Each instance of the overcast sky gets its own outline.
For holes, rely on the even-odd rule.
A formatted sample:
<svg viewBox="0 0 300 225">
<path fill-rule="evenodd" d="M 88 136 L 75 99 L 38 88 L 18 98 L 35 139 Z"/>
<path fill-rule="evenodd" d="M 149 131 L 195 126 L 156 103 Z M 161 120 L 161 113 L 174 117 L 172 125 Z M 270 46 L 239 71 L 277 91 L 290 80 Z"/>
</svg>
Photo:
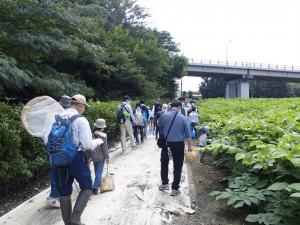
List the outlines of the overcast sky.
<svg viewBox="0 0 300 225">
<path fill-rule="evenodd" d="M 155 27 L 159 30 L 165 30 L 171 33 L 175 41 L 179 43 L 182 54 L 189 58 L 199 59 L 226 60 L 226 45 L 227 47 L 227 59 L 230 61 L 241 61 L 276 64 L 300 66 L 300 1 L 292 0 L 137 0 L 138 4 L 147 8 L 152 17 L 147 20 L 149 26 Z M 199 78 L 184 78 L 183 87 L 184 90 L 198 90 Z"/>
</svg>

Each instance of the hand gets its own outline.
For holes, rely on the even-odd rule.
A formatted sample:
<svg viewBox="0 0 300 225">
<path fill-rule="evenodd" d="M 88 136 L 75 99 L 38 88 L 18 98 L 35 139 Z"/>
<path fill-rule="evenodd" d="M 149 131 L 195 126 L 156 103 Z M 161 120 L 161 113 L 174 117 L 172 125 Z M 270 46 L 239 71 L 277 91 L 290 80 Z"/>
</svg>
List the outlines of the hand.
<svg viewBox="0 0 300 225">
<path fill-rule="evenodd" d="M 192 146 L 188 146 L 188 151 L 191 152 L 192 150 Z"/>
<path fill-rule="evenodd" d="M 109 159 L 106 159 L 106 163 L 109 164 Z"/>
</svg>

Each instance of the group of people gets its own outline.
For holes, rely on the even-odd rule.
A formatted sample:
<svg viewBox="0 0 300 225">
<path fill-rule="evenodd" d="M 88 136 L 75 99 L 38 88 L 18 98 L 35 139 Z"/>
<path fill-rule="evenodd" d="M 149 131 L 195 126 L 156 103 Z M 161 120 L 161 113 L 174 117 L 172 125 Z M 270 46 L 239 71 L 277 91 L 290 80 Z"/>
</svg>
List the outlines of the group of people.
<svg viewBox="0 0 300 225">
<path fill-rule="evenodd" d="M 71 97 L 63 95 L 59 102 L 65 110 L 64 116 L 70 118 L 74 143 L 78 147 L 76 156 L 70 165 L 62 167 L 51 166 L 51 191 L 46 203 L 56 207 L 60 207 L 63 220 L 66 225 L 82 225 L 81 220 L 81 216 L 91 195 L 98 194 L 103 170 L 105 162 L 109 163 L 107 135 L 104 131 L 106 127 L 106 121 L 100 118 L 95 121 L 93 132 L 90 127 L 88 120 L 82 115 L 88 105 L 86 99 L 83 95 L 78 94 Z M 179 194 L 180 181 L 182 168 L 184 159 L 185 143 L 188 143 L 188 151 L 192 151 L 192 141 L 193 133 L 190 131 L 197 128 L 198 120 L 197 108 L 192 101 L 189 105 L 184 103 L 185 99 L 180 98 L 168 104 L 161 104 L 159 97 L 151 108 L 146 106 L 144 100 L 140 100 L 132 110 L 131 99 L 128 95 L 124 95 L 122 103 L 118 107 L 116 111 L 116 116 L 120 127 L 122 154 L 127 150 L 126 142 L 127 134 L 129 137 L 132 150 L 136 150 L 139 143 L 143 143 L 149 132 L 155 135 L 156 139 L 165 137 L 165 146 L 161 150 L 161 183 L 158 190 L 165 191 L 170 190 L 168 175 L 168 166 L 171 153 L 174 164 L 174 179 L 172 185 L 171 197 Z M 72 208 L 71 196 L 74 179 L 79 183 L 80 191 L 74 206 Z M 206 136 L 200 135 L 200 148 L 206 147 L 206 142 L 208 127 L 206 127 L 203 132 Z M 49 127 L 49 132 L 46 133 L 44 140 L 46 147 L 50 138 L 52 127 Z M 95 177 L 94 181 L 92 180 L 90 166 L 90 162 L 93 162 Z M 97 138 L 102 140 L 101 145 L 92 140 Z"/>
</svg>

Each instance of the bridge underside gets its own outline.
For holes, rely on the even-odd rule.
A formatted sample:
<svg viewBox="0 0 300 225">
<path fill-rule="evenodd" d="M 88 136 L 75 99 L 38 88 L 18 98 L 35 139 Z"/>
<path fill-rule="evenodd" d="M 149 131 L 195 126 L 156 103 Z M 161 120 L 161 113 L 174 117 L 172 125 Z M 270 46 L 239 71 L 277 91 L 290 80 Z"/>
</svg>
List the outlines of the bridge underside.
<svg viewBox="0 0 300 225">
<path fill-rule="evenodd" d="M 187 71 L 187 76 L 196 77 L 202 77 L 219 78 L 223 78 L 229 81 L 229 80 L 242 79 L 243 77 L 243 75 L 228 74 L 220 73 L 211 73 L 197 72 L 193 72 Z M 248 77 L 252 80 L 270 81 L 279 82 L 283 82 L 300 83 L 300 78 L 288 77 L 278 77 L 262 76 L 256 75 L 252 77 Z M 245 78 L 247 78 L 247 75 L 244 75 Z"/>
</svg>

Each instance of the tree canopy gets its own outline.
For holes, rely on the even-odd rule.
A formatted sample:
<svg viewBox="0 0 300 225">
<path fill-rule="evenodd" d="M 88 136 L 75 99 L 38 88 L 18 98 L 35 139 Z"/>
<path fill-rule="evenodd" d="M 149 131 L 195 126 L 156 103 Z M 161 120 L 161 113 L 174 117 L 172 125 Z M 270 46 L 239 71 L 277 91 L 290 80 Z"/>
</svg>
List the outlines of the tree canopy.
<svg viewBox="0 0 300 225">
<path fill-rule="evenodd" d="M 136 4 L 136 0 L 1 0 L 0 8 L 0 95 L 13 98 L 26 99 L 39 95 L 49 95 L 56 98 L 63 94 L 70 94 L 81 93 L 87 96 L 104 100 L 120 98 L 122 94 L 150 97 L 157 95 L 173 98 L 176 88 L 175 78 L 181 78 L 186 64 L 186 58 L 179 54 L 178 45 L 167 31 L 159 31 L 146 26 L 143 20 L 149 16 L 145 9 Z"/>
</svg>

